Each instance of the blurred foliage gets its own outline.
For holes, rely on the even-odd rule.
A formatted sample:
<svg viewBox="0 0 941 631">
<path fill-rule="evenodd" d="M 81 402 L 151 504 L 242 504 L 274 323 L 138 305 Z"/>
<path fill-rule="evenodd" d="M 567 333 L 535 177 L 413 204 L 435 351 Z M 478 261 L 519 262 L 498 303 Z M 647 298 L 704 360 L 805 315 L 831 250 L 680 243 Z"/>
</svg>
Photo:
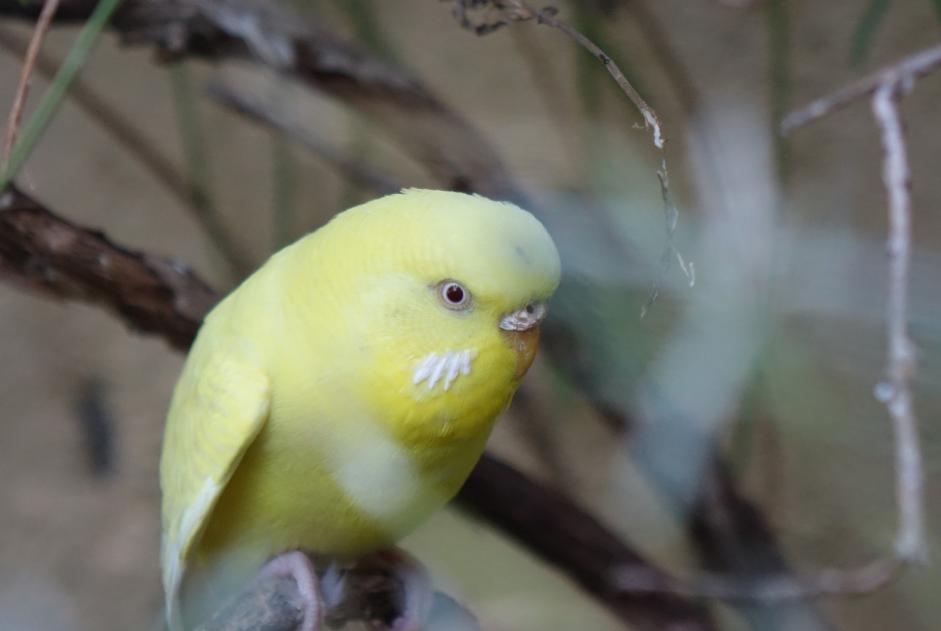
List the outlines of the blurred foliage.
<svg viewBox="0 0 941 631">
<path fill-rule="evenodd" d="M 859 64 L 866 59 L 876 32 L 886 16 L 891 5 L 891 0 L 872 0 L 860 18 L 852 37 L 851 50 L 851 60 L 853 64 Z"/>
</svg>

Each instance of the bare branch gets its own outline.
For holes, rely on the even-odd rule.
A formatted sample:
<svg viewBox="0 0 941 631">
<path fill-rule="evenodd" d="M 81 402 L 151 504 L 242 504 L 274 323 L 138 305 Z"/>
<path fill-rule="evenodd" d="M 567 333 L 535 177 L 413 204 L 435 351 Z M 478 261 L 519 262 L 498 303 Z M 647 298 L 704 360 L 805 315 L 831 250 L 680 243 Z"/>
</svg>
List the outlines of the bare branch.
<svg viewBox="0 0 941 631">
<path fill-rule="evenodd" d="M 884 85 L 903 85 L 931 72 L 941 65 L 941 44 L 915 54 L 862 79 L 832 94 L 817 100 L 807 106 L 788 115 L 780 122 L 780 133 L 786 135 L 803 126 L 842 109 L 855 101 L 870 96 Z"/>
<path fill-rule="evenodd" d="M 188 348 L 205 313 L 215 302 L 217 296 L 194 273 L 181 263 L 124 248 L 113 243 L 102 233 L 80 227 L 58 217 L 12 186 L 0 194 L 0 277 L 27 289 L 60 298 L 100 304 L 115 313 L 135 331 L 160 335 L 174 348 L 182 350 Z"/>
<path fill-rule="evenodd" d="M 59 0 L 47 0 L 44 4 L 35 27 L 22 65 L 13 103 L 7 122 L 2 149 L 0 153 L 0 173 L 6 168 L 17 136 L 22 115 L 28 97 L 30 80 L 37 56 L 50 26 L 59 4 Z"/>
<path fill-rule="evenodd" d="M 733 600 L 776 601 L 865 594 L 881 588 L 893 581 L 913 562 L 923 562 L 927 557 L 924 518 L 924 479 L 920 441 L 912 401 L 911 384 L 916 372 L 916 353 L 908 332 L 908 301 L 912 230 L 911 177 L 903 126 L 898 109 L 898 100 L 913 88 L 918 77 L 941 64 L 941 47 L 936 54 L 928 51 L 875 75 L 881 81 L 870 89 L 866 80 L 826 101 L 824 115 L 842 107 L 844 98 L 860 98 L 870 94 L 873 113 L 880 130 L 883 149 L 883 179 L 888 199 L 888 296 L 886 308 L 887 361 L 886 380 L 876 385 L 875 397 L 886 405 L 893 427 L 895 451 L 896 497 L 898 509 L 898 522 L 893 555 L 853 569 L 824 569 L 797 581 L 790 577 L 765 576 L 742 580 L 706 575 L 688 583 L 662 582 L 630 567 L 619 569 L 617 581 L 626 589 Z"/>
<path fill-rule="evenodd" d="M 631 593 L 621 590 L 614 579 L 617 568 L 639 564 L 663 581 L 670 580 L 664 573 L 624 546 L 620 540 L 589 514 L 559 492 L 533 482 L 508 465 L 490 456 L 484 456 L 456 498 L 461 505 L 502 530 L 521 544 L 563 571 L 584 589 L 602 602 L 621 619 L 638 629 L 712 629 L 713 625 L 704 610 L 683 597 L 672 594 Z M 656 601 L 646 600 L 655 597 Z"/>
<path fill-rule="evenodd" d="M 911 74 L 880 86 L 873 95 L 872 106 L 875 118 L 880 128 L 884 153 L 883 178 L 888 197 L 888 217 L 889 231 L 887 245 L 889 275 L 888 279 L 887 322 L 888 356 L 886 370 L 888 381 L 876 386 L 876 397 L 885 404 L 892 419 L 895 436 L 897 485 L 896 491 L 899 510 L 899 522 L 894 551 L 902 561 L 925 560 L 927 548 L 924 537 L 923 494 L 923 476 L 917 423 L 912 406 L 911 384 L 916 370 L 915 350 L 908 333 L 908 296 L 911 253 L 911 223 L 910 174 L 903 127 L 899 114 L 897 100 L 903 92 L 911 88 Z"/>
</svg>

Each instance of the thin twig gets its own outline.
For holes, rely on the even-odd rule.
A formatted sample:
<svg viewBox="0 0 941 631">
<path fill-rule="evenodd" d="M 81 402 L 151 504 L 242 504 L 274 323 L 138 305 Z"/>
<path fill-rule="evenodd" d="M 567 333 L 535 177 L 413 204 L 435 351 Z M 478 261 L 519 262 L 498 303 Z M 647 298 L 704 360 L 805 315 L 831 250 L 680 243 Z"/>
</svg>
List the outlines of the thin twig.
<svg viewBox="0 0 941 631">
<path fill-rule="evenodd" d="M 555 28 L 566 34 L 600 61 L 617 84 L 642 115 L 646 126 L 652 128 L 654 146 L 663 151 L 666 140 L 660 119 L 656 112 L 646 102 L 624 75 L 617 63 L 602 50 L 592 41 L 567 23 L 555 17 L 556 10 L 547 8 L 536 12 L 535 16 L 538 22 Z M 524 3 L 512 0 L 511 4 L 516 4 L 530 12 L 534 11 Z"/>
<path fill-rule="evenodd" d="M 941 65 L 941 45 L 937 45 L 910 56 L 897 63 L 882 69 L 832 94 L 817 100 L 785 117 L 780 124 L 780 133 L 786 135 L 807 124 L 844 108 L 852 103 L 877 91 L 880 87 L 891 84 L 897 84 L 901 81 L 912 81 L 933 71 Z"/>
<path fill-rule="evenodd" d="M 599 61 L 644 118 L 645 126 L 652 128 L 653 142 L 658 149 L 663 150 L 666 140 L 661 120 L 656 112 L 643 98 L 625 76 L 615 61 L 590 39 L 577 29 L 557 17 L 558 10 L 553 7 L 547 7 L 537 11 L 521 0 L 492 0 L 492 5 L 506 13 L 509 21 L 518 22 L 534 20 L 538 23 L 557 29 L 572 39 Z M 469 2 L 458 0 L 455 11 L 463 27 L 470 28 L 481 35 L 507 23 L 504 20 L 484 25 L 484 30 L 478 25 L 473 25 L 466 16 L 467 4 L 487 4 L 479 2 Z"/>
<path fill-rule="evenodd" d="M 664 158 L 661 163 L 661 167 L 657 172 L 666 218 L 666 244 L 661 256 L 660 270 L 656 278 L 652 281 L 651 293 L 640 312 L 641 318 L 645 318 L 649 310 L 659 297 L 659 288 L 674 258 L 676 259 L 691 288 L 695 286 L 695 268 L 692 260 L 688 264 L 675 245 L 675 234 L 679 213 L 673 200 L 669 183 L 669 176 Z"/>
<path fill-rule="evenodd" d="M 912 404 L 911 383 L 916 371 L 915 349 L 908 333 L 908 298 L 911 251 L 911 222 L 910 173 L 903 127 L 898 110 L 898 99 L 913 86 L 914 77 L 907 76 L 898 81 L 884 84 L 877 89 L 872 98 L 873 113 L 880 128 L 884 153 L 883 178 L 888 197 L 888 290 L 886 330 L 888 345 L 886 373 L 888 380 L 876 386 L 877 398 L 885 404 L 892 420 L 895 435 L 897 486 L 896 491 L 899 510 L 899 521 L 894 553 L 903 561 L 923 560 L 926 556 L 923 509 L 923 474 L 917 426 Z"/>
<path fill-rule="evenodd" d="M 7 122 L 2 149 L 0 153 L 0 173 L 5 169 L 17 137 L 22 116 L 28 96 L 31 76 L 38 55 L 59 4 L 59 0 L 47 0 L 44 4 L 31 38 L 21 69 L 13 103 Z"/>
<path fill-rule="evenodd" d="M 923 466 L 917 422 L 913 408 L 911 386 L 916 370 L 916 352 L 908 332 L 909 280 L 912 236 L 911 177 L 903 126 L 898 109 L 898 100 L 912 89 L 917 78 L 941 63 L 941 52 L 937 61 L 928 63 L 932 57 L 922 53 L 917 64 L 910 60 L 874 75 L 882 81 L 870 89 L 866 80 L 819 102 L 827 104 L 823 116 L 842 108 L 849 93 L 861 98 L 871 94 L 872 111 L 880 130 L 883 149 L 883 180 L 888 199 L 888 298 L 886 308 L 887 363 L 885 369 L 887 380 L 877 384 L 874 396 L 887 407 L 893 426 L 895 450 L 896 497 L 898 520 L 893 555 L 854 569 L 826 569 L 800 580 L 784 577 L 758 577 L 742 580 L 706 575 L 687 583 L 663 582 L 645 575 L 645 571 L 624 567 L 617 572 L 616 581 L 624 589 L 733 600 L 754 600 L 763 602 L 865 594 L 870 593 L 895 580 L 910 563 L 926 561 L 927 555 L 924 520 Z"/>
</svg>

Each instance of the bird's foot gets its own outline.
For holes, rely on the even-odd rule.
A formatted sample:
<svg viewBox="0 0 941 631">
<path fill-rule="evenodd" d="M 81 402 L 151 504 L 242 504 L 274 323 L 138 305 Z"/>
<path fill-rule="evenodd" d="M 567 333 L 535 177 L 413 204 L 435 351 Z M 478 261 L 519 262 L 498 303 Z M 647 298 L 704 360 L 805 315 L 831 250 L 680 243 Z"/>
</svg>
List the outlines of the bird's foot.
<svg viewBox="0 0 941 631">
<path fill-rule="evenodd" d="M 392 548 L 362 559 L 356 563 L 356 568 L 386 572 L 401 585 L 402 593 L 398 616 L 391 624 L 383 627 L 389 631 L 421 631 L 427 622 L 434 598 L 432 583 L 426 570 L 417 560 L 399 548 Z"/>
<path fill-rule="evenodd" d="M 298 631 L 322 631 L 324 627 L 325 605 L 322 597 L 316 572 L 312 562 L 306 554 L 296 550 L 275 556 L 263 566 L 260 572 L 259 577 L 273 576 L 288 577 L 293 578 L 304 602 L 303 609 L 303 620 L 297 628 Z"/>
</svg>

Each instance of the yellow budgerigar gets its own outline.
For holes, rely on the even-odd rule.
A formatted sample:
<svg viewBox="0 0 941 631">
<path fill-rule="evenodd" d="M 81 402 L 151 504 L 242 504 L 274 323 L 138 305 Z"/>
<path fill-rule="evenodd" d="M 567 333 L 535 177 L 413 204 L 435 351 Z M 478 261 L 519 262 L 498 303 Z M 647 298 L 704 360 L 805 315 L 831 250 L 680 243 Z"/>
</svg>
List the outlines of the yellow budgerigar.
<svg viewBox="0 0 941 631">
<path fill-rule="evenodd" d="M 204 615 L 190 593 L 219 596 L 259 571 L 293 575 L 306 601 L 304 629 L 322 628 L 322 585 L 306 554 L 338 565 L 383 552 L 453 497 L 478 461 L 496 417 L 506 406 L 535 356 L 539 326 L 560 277 L 560 261 L 552 239 L 539 221 L 517 206 L 467 194 L 407 189 L 343 212 L 322 228 L 281 250 L 215 307 L 207 317 L 190 352 L 169 411 L 160 467 L 162 494 L 162 565 L 169 623 L 174 630 L 199 623 Z M 402 630 L 420 628 L 424 605 L 408 596 L 403 616 L 392 626 Z"/>
</svg>

